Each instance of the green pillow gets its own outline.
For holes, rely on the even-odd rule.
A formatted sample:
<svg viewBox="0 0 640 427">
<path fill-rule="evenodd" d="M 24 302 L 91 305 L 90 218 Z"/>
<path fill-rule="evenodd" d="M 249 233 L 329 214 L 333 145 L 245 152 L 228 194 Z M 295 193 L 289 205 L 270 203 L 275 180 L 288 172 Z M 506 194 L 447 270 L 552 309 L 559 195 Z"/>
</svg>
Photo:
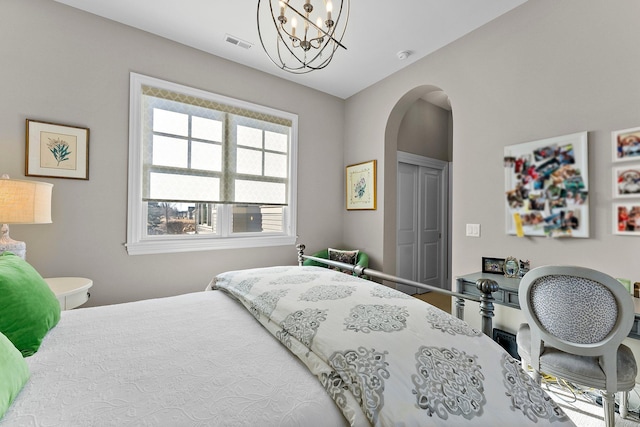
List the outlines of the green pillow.
<svg viewBox="0 0 640 427">
<path fill-rule="evenodd" d="M 0 333 L 0 418 L 1 420 L 5 413 L 28 380 L 30 374 L 26 363 L 22 355 L 6 337 Z"/>
<path fill-rule="evenodd" d="M 4 334 L 25 357 L 34 354 L 38 349 L 43 339 L 50 329 L 58 323 L 60 316 L 60 305 L 55 295 L 41 276 L 33 267 L 21 258 L 10 252 L 4 252 L 0 257 L 0 310 L 2 314 L 0 318 L 0 333 Z"/>
</svg>

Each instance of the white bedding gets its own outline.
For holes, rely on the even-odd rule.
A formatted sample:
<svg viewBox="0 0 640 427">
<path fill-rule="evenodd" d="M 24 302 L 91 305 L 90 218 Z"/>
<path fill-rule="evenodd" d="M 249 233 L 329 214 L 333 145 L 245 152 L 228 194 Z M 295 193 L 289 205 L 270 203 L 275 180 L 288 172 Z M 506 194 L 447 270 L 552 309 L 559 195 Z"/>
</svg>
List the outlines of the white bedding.
<svg viewBox="0 0 640 427">
<path fill-rule="evenodd" d="M 365 425 L 369 422 L 377 427 L 476 426 L 574 426 L 570 419 L 532 379 L 513 358 L 487 336 L 460 320 L 428 304 L 382 285 L 320 267 L 287 267 L 283 266 L 227 272 L 214 277 L 212 287 L 223 290 L 238 299 L 272 335 L 284 344 L 315 373 L 354 426 Z"/>
<path fill-rule="evenodd" d="M 276 340 L 238 303 L 219 291 L 213 291 L 104 307 L 86 308 L 63 312 L 60 322 L 46 337 L 39 351 L 27 359 L 32 377 L 1 421 L 0 426 L 83 426 L 337 426 L 345 424 L 345 419 L 317 380 L 298 359 Z"/>
</svg>

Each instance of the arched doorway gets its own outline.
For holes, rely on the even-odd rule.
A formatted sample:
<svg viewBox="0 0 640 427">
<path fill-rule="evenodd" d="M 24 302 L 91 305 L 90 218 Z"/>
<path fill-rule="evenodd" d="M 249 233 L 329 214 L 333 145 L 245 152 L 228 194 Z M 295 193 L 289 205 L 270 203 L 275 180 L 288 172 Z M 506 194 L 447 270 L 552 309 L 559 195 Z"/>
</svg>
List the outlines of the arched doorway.
<svg viewBox="0 0 640 427">
<path fill-rule="evenodd" d="M 448 96 L 437 86 L 426 85 L 415 88 L 403 96 L 391 111 L 385 132 L 385 149 L 384 188 L 398 190 L 385 193 L 384 236 L 384 271 L 396 272 L 398 276 L 449 289 L 451 285 L 451 233 L 448 227 L 450 215 L 451 186 L 450 173 L 434 177 L 435 169 L 425 173 L 424 166 L 452 165 L 452 113 Z M 444 210 L 433 209 L 424 211 L 426 198 L 437 193 L 438 180 L 446 179 L 443 196 Z M 406 238 L 413 232 L 407 224 L 415 227 L 415 241 Z M 413 215 L 407 203 L 421 210 Z M 440 221 L 438 227 L 445 226 L 439 236 L 435 219 Z M 416 189 L 401 187 L 403 178 L 407 186 L 415 185 Z M 421 179 L 414 179 L 408 174 L 418 173 Z M 412 194 L 421 199 L 419 204 L 413 200 Z M 402 162 L 415 163 L 415 173 L 412 165 L 406 165 Z M 399 153 L 405 160 L 398 162 Z M 443 217 L 435 218 L 439 211 Z M 439 247 L 444 248 L 441 256 L 439 251 Z M 425 182 L 421 190 L 420 180 Z M 401 290 L 411 293 L 409 288 Z M 433 239 L 434 235 L 442 240 Z M 433 270 L 438 263 L 438 270 Z"/>
</svg>

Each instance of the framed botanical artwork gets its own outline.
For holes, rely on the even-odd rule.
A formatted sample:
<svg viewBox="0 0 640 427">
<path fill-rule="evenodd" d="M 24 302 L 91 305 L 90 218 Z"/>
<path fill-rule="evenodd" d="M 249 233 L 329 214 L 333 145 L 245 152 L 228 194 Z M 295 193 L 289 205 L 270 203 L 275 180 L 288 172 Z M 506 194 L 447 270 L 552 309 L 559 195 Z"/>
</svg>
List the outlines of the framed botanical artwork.
<svg viewBox="0 0 640 427">
<path fill-rule="evenodd" d="M 505 184 L 505 199 L 507 233 L 522 236 L 577 237 L 589 238 L 589 209 L 588 154 L 587 131 L 508 146 L 504 147 Z"/>
<path fill-rule="evenodd" d="M 636 235 L 640 236 L 640 202 L 634 202 L 632 203 L 619 203 L 613 205 L 614 230 L 614 234 L 625 235 Z"/>
<path fill-rule="evenodd" d="M 32 176 L 76 179 L 89 180 L 89 129 L 85 128 L 37 121 L 26 119 L 26 168 L 25 175 Z"/>
<path fill-rule="evenodd" d="M 346 206 L 347 210 L 376 210 L 376 160 L 370 160 L 372 161 L 346 166 Z"/>
<path fill-rule="evenodd" d="M 640 160 L 640 127 L 627 129 L 612 132 L 613 161 L 619 161 Z"/>
<path fill-rule="evenodd" d="M 504 274 L 504 269 L 505 259 L 501 258 L 482 257 L 482 272 L 485 273 Z"/>
<path fill-rule="evenodd" d="M 629 167 L 619 167 L 613 168 L 613 193 L 614 197 L 621 198 L 640 197 L 640 166 L 633 166 Z"/>
</svg>

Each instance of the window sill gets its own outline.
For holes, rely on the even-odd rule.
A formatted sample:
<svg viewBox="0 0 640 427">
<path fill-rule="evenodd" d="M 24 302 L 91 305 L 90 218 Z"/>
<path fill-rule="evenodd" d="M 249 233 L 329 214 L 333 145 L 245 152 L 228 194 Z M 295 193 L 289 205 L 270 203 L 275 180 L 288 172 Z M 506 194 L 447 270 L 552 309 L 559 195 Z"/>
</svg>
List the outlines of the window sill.
<svg viewBox="0 0 640 427">
<path fill-rule="evenodd" d="M 295 244 L 296 240 L 296 236 L 273 236 L 271 237 L 237 237 L 233 238 L 199 239 L 188 240 L 182 239 L 158 239 L 127 243 L 125 245 L 128 255 L 141 255 L 171 253 L 201 251 L 263 247 L 278 246 L 286 246 Z"/>
</svg>

